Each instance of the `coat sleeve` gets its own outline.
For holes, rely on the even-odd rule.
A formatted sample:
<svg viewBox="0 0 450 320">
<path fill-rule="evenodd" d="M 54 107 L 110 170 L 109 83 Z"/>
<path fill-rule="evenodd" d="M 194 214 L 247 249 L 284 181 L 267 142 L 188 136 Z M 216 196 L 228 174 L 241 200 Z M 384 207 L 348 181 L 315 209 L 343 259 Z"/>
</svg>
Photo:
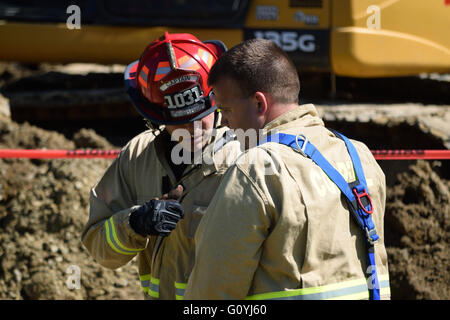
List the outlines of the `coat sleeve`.
<svg viewBox="0 0 450 320">
<path fill-rule="evenodd" d="M 270 219 L 267 208 L 268 204 L 261 191 L 246 174 L 234 165 L 226 174 L 203 218 L 196 233 L 196 259 L 194 267 L 189 279 L 184 299 L 244 299 L 248 294 L 254 274 L 259 262 L 262 250 L 262 245 L 268 233 L 270 226 Z"/>
<path fill-rule="evenodd" d="M 90 206 L 89 219 L 82 231 L 82 242 L 92 257 L 103 266 L 112 269 L 120 267 L 126 264 L 138 253 L 146 248 L 148 242 L 147 238 L 135 233 L 129 224 L 129 216 L 134 206 L 135 197 L 130 180 L 129 169 L 128 151 L 125 147 L 121 153 L 114 161 L 94 188 L 91 189 L 90 196 Z"/>
</svg>

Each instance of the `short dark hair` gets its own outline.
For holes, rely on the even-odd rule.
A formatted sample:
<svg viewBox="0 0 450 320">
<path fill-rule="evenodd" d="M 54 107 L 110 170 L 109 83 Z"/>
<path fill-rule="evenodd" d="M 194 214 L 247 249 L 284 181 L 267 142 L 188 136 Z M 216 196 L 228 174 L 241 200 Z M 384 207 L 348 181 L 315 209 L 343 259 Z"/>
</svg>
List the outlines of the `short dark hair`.
<svg viewBox="0 0 450 320">
<path fill-rule="evenodd" d="M 239 44 L 233 47 L 222 55 L 213 66 L 209 74 L 208 81 L 208 85 L 212 85 L 217 82 L 220 78 L 228 77 L 237 82 L 242 92 L 246 96 L 250 96 L 259 91 L 269 93 L 277 102 L 284 103 L 298 103 L 298 97 L 300 89 L 300 83 L 296 67 L 291 60 L 283 50 L 271 41 L 263 39 L 250 39 Z"/>
</svg>

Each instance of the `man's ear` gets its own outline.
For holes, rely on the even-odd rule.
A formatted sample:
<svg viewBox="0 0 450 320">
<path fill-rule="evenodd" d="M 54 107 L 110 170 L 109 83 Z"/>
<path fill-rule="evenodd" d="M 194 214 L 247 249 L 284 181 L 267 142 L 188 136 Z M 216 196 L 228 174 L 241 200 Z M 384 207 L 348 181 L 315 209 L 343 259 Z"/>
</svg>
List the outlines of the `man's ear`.
<svg viewBox="0 0 450 320">
<path fill-rule="evenodd" d="M 263 92 L 259 92 L 259 91 L 254 94 L 254 99 L 256 100 L 257 106 L 257 112 L 259 115 L 263 115 L 267 112 L 268 108 L 268 102 L 269 104 L 268 97 Z"/>
</svg>

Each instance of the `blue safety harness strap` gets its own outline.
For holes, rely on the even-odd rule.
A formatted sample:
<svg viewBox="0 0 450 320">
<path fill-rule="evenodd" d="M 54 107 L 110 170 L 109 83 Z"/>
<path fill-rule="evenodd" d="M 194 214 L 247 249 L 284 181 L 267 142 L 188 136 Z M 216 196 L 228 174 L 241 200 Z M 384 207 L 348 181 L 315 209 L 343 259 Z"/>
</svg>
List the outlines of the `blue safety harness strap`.
<svg viewBox="0 0 450 320">
<path fill-rule="evenodd" d="M 371 300 L 380 300 L 379 284 L 376 269 L 374 250 L 374 244 L 379 238 L 376 232 L 375 226 L 371 218 L 373 212 L 373 208 L 367 186 L 366 180 L 358 154 L 350 140 L 341 134 L 334 131 L 335 135 L 344 141 L 352 161 L 356 176 L 356 181 L 349 183 L 342 176 L 323 156 L 313 144 L 309 142 L 305 136 L 300 134 L 296 136 L 282 133 L 276 133 L 269 136 L 262 140 L 258 145 L 269 142 L 274 142 L 286 145 L 305 156 L 309 158 L 321 168 L 330 179 L 340 190 L 347 200 L 349 210 L 355 221 L 365 233 L 367 249 L 368 272 L 370 276 L 368 280 L 368 286 Z"/>
</svg>

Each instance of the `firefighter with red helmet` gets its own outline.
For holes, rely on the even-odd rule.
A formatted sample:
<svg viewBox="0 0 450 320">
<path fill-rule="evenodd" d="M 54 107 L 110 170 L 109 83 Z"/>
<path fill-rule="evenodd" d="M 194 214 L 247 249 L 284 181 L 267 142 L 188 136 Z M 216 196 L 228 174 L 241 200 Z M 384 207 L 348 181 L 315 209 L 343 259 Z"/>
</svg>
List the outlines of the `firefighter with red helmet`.
<svg viewBox="0 0 450 320">
<path fill-rule="evenodd" d="M 123 266 L 137 255 L 141 287 L 147 299 L 182 299 L 191 269 L 194 263 L 194 235 L 198 224 L 216 190 L 222 175 L 240 152 L 239 143 L 234 141 L 234 134 L 228 128 L 219 126 L 220 118 L 211 89 L 207 84 L 208 71 L 226 48 L 220 41 L 201 41 L 191 34 L 166 34 L 152 42 L 144 51 L 139 60 L 132 63 L 127 67 L 124 75 L 127 92 L 134 106 L 147 122 L 149 129 L 130 140 L 90 192 L 90 217 L 82 232 L 82 242 L 94 259 L 105 267 L 113 269 Z"/>
</svg>

